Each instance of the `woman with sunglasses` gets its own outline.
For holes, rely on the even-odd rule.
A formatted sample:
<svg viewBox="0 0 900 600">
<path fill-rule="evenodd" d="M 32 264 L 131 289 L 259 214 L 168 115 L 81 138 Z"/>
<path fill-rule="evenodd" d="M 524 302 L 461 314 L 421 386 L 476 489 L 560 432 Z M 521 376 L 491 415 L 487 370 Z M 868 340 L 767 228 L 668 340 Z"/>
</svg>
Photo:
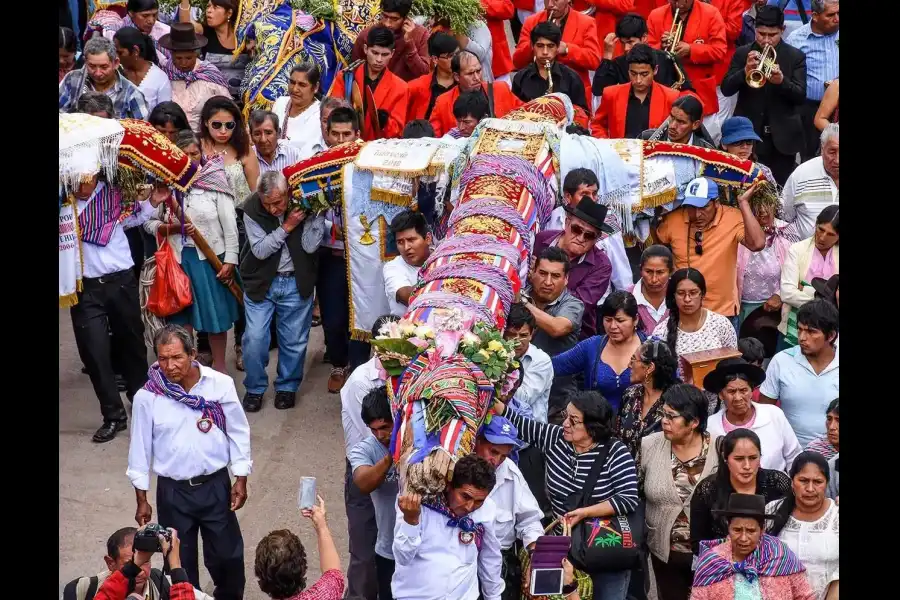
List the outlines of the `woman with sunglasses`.
<svg viewBox="0 0 900 600">
<path fill-rule="evenodd" d="M 633 513 L 638 505 L 638 488 L 635 464 L 625 445 L 613 436 L 613 424 L 614 414 L 608 402 L 596 391 L 576 392 L 569 397 L 562 426 L 539 422 L 520 415 L 501 402 L 495 401 L 493 408 L 495 412 L 508 418 L 518 429 L 520 438 L 538 448 L 545 457 L 547 492 L 555 518 L 565 519 L 573 527 L 585 518 L 606 518 Z M 589 573 L 594 585 L 594 600 L 625 600 L 631 575 L 631 570 Z M 591 495 L 591 506 L 572 508 L 569 497 L 582 491 L 592 467 L 604 448 L 608 454 Z"/>
<path fill-rule="evenodd" d="M 676 373 L 677 369 L 677 360 L 666 344 L 657 340 L 647 340 L 634 353 L 629 364 L 631 385 L 624 392 L 615 427 L 615 435 L 625 443 L 637 461 L 641 439 L 648 435 L 662 431 L 662 395 L 674 385 L 680 383 Z"/>
<path fill-rule="evenodd" d="M 707 399 L 701 391 L 692 385 L 678 384 L 669 388 L 662 396 L 662 431 L 643 438 L 641 442 L 639 478 L 646 501 L 646 520 L 649 532 L 648 543 L 660 600 L 688 600 L 693 579 L 690 516 L 690 505 L 697 483 L 715 472 L 718 466 L 718 458 L 715 451 L 716 436 L 707 431 Z"/>
<path fill-rule="evenodd" d="M 214 96 L 206 102 L 201 113 L 201 127 L 200 134 L 203 154 L 208 159 L 215 156 L 222 157 L 237 207 L 241 206 L 246 197 L 255 192 L 260 173 L 259 163 L 255 152 L 251 152 L 249 134 L 240 111 L 237 106 L 230 98 L 222 96 Z"/>
</svg>

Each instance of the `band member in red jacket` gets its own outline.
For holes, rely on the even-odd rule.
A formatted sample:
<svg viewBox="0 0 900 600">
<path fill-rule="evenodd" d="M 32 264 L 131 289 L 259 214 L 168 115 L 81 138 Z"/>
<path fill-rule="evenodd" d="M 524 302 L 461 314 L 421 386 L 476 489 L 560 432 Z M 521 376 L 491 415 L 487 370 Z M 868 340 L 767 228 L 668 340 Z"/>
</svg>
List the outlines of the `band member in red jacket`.
<svg viewBox="0 0 900 600">
<path fill-rule="evenodd" d="M 439 96 L 457 86 L 450 64 L 453 56 L 459 51 L 459 43 L 453 35 L 440 31 L 432 34 L 428 42 L 429 52 L 432 64 L 432 72 L 422 76 L 408 83 L 409 95 L 407 111 L 407 122 L 419 119 L 429 119 Z"/>
<path fill-rule="evenodd" d="M 513 64 L 505 29 L 505 23 L 515 15 L 515 7 L 512 0 L 480 0 L 485 13 L 485 20 L 492 37 L 492 60 L 491 69 L 495 80 L 510 83 L 510 74 L 513 69 Z"/>
</svg>

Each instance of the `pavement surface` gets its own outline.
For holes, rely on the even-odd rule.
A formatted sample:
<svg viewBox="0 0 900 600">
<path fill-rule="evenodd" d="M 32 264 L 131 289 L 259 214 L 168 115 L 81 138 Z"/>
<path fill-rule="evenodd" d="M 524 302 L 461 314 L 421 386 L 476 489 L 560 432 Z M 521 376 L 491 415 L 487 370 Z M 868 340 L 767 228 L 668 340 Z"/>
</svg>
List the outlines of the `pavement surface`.
<svg viewBox="0 0 900 600">
<path fill-rule="evenodd" d="M 251 427 L 253 468 L 248 485 L 248 500 L 238 515 L 245 543 L 245 566 L 247 582 L 244 600 L 267 600 L 258 588 L 253 572 L 256 543 L 271 530 L 288 528 L 300 537 L 308 553 L 310 583 L 319 578 L 318 554 L 312 525 L 297 510 L 300 476 L 316 476 L 319 494 L 325 499 L 328 520 L 346 572 L 348 562 L 346 517 L 343 501 L 344 454 L 340 412 L 340 395 L 326 393 L 331 366 L 322 362 L 324 348 L 322 327 L 312 329 L 304 376 L 295 408 L 284 411 L 274 409 L 272 385 L 278 352 L 272 351 L 269 369 L 270 385 L 262 411 L 248 416 Z M 102 422 L 98 403 L 87 375 L 82 374 L 68 310 L 59 310 L 59 593 L 75 577 L 94 575 L 106 569 L 103 560 L 107 538 L 120 527 L 134 526 L 135 500 L 133 488 L 125 475 L 130 433 L 125 431 L 106 444 L 94 444 L 90 438 Z M 228 355 L 229 374 L 234 377 L 239 397 L 244 396 L 243 373 L 234 370 L 234 357 L 230 347 Z M 201 588 L 211 595 L 213 583 L 201 566 Z M 155 477 L 149 498 L 155 514 Z M 161 567 L 161 559 L 155 556 L 152 566 Z"/>
</svg>

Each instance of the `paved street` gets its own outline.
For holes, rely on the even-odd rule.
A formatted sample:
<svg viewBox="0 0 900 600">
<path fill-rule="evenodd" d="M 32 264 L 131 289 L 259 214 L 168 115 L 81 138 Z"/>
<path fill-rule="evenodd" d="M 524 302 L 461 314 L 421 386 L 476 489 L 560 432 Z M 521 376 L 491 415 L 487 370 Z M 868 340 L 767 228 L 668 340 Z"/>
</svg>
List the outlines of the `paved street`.
<svg viewBox="0 0 900 600">
<path fill-rule="evenodd" d="M 238 514 L 245 541 L 246 600 L 265 600 L 252 573 L 256 543 L 271 530 L 287 528 L 299 535 L 308 551 L 311 583 L 319 576 L 318 556 L 311 524 L 300 516 L 296 506 L 300 476 L 317 476 L 319 493 L 325 498 L 330 525 L 342 557 L 342 565 L 346 570 L 347 560 L 346 518 L 343 503 L 343 483 L 344 465 L 339 396 L 327 394 L 326 385 L 331 366 L 322 363 L 323 338 L 321 326 L 312 330 L 304 380 L 295 409 L 287 411 L 276 411 L 272 404 L 274 394 L 270 386 L 262 412 L 250 415 L 254 469 L 249 481 L 249 500 Z M 81 366 L 76 349 L 68 310 L 59 310 L 59 523 L 59 590 L 74 577 L 96 574 L 104 569 L 105 542 L 110 534 L 121 527 L 134 525 L 135 502 L 133 489 L 125 474 L 129 439 L 128 432 L 124 432 L 111 442 L 100 445 L 92 443 L 91 437 L 101 422 L 99 406 L 88 377 L 80 372 Z M 243 395 L 243 373 L 232 370 L 239 396 Z M 204 590 L 211 593 L 211 580 L 201 567 L 201 583 Z M 277 353 L 273 351 L 269 374 L 273 378 Z M 155 481 L 149 497 L 155 511 Z M 233 369 L 233 356 L 229 350 L 228 367 Z M 160 558 L 154 558 L 154 566 L 161 566 Z"/>
</svg>

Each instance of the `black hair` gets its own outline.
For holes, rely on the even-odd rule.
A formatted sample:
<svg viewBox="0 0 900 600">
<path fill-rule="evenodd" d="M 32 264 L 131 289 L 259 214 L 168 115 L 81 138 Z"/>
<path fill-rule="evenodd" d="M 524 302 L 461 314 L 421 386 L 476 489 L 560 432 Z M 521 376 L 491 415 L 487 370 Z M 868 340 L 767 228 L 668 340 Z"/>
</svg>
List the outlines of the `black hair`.
<svg viewBox="0 0 900 600">
<path fill-rule="evenodd" d="M 406 18 L 410 12 L 412 7 L 412 0 L 381 0 L 381 11 L 395 13 L 399 14 L 401 17 Z"/>
<path fill-rule="evenodd" d="M 796 477 L 803 468 L 809 464 L 813 464 L 818 467 L 821 472 L 824 476 L 827 484 L 831 477 L 830 468 L 826 459 L 820 453 L 813 451 L 804 451 L 797 455 L 789 471 L 789 475 L 792 480 Z M 774 515 L 774 519 L 769 534 L 777 537 L 785 526 L 791 515 L 796 507 L 796 499 L 792 490 L 783 500 Z"/>
<path fill-rule="evenodd" d="M 558 247 L 552 246 L 546 248 L 539 254 L 535 263 L 535 270 L 542 259 L 552 262 L 562 263 L 564 267 L 564 274 L 567 276 L 571 268 L 571 263 L 566 253 Z"/>
<path fill-rule="evenodd" d="M 235 121 L 235 126 L 228 142 L 235 150 L 239 158 L 245 157 L 250 149 L 250 140 L 241 111 L 232 99 L 226 96 L 212 96 L 203 106 L 200 118 L 200 137 L 211 142 L 212 138 L 207 123 L 214 114 L 221 111 L 228 112 Z"/>
<path fill-rule="evenodd" d="M 119 556 L 119 549 L 125 545 L 125 541 L 128 537 L 132 536 L 137 532 L 137 528 L 133 527 L 123 527 L 112 534 L 108 539 L 106 544 L 107 548 L 107 555 L 114 560 L 118 560 Z"/>
<path fill-rule="evenodd" d="M 390 403 L 386 386 L 382 385 L 374 388 L 365 394 L 362 400 L 361 415 L 364 424 L 368 426 L 373 422 L 380 419 L 389 422 L 393 422 L 393 416 L 391 410 Z"/>
<path fill-rule="evenodd" d="M 469 454 L 459 459 L 454 467 L 453 476 L 449 486 L 456 489 L 466 485 L 470 485 L 476 488 L 490 492 L 493 488 L 496 482 L 496 478 L 495 469 L 484 459 L 474 454 Z"/>
<path fill-rule="evenodd" d="M 209 3 L 215 6 L 228 10 L 232 11 L 231 17 L 229 18 L 229 22 L 233 25 L 236 23 L 238 10 L 239 9 L 238 4 L 239 4 L 238 0 L 209 0 Z"/>
<path fill-rule="evenodd" d="M 696 284 L 700 289 L 702 297 L 706 295 L 707 289 L 705 278 L 699 270 L 690 268 L 682 268 L 674 272 L 668 282 L 666 296 L 666 305 L 669 310 L 669 317 L 667 323 L 667 337 L 666 341 L 673 354 L 677 356 L 677 352 L 676 348 L 680 315 L 676 300 L 676 291 L 679 284 L 685 280 L 689 280 Z"/>
<path fill-rule="evenodd" d="M 77 44 L 74 31 L 71 28 L 59 26 L 59 49 L 63 49 L 68 52 L 75 53 L 77 49 Z"/>
<path fill-rule="evenodd" d="M 290 72 L 290 76 L 296 73 L 301 73 L 305 75 L 310 84 L 314 87 L 318 86 L 320 81 L 321 75 L 320 69 L 316 64 L 304 62 L 293 67 Z"/>
<path fill-rule="evenodd" d="M 672 109 L 678 108 L 686 113 L 691 121 L 695 122 L 703 119 L 703 105 L 697 98 L 691 95 L 686 95 L 678 98 L 672 103 Z"/>
<path fill-rule="evenodd" d="M 341 106 L 332 110 L 326 122 L 326 131 L 330 130 L 333 124 L 338 123 L 350 123 L 354 131 L 359 132 L 359 117 L 356 111 L 351 108 L 343 106 Z"/>
<path fill-rule="evenodd" d="M 727 505 L 728 498 L 733 489 L 727 459 L 734 451 L 737 444 L 740 440 L 749 440 L 761 454 L 761 443 L 757 434 L 748 428 L 738 428 L 729 432 L 724 436 L 717 439 L 716 446 L 719 462 L 718 470 L 715 475 L 716 498 L 714 506 L 723 507 Z"/>
<path fill-rule="evenodd" d="M 568 172 L 565 177 L 563 183 L 563 193 L 575 194 L 580 186 L 599 186 L 599 182 L 596 174 L 592 170 L 585 168 L 576 168 Z"/>
<path fill-rule="evenodd" d="M 762 342 L 758 339 L 754 337 L 746 337 L 738 340 L 738 349 L 741 353 L 743 359 L 749 363 L 762 363 L 765 359 L 765 348 Z"/>
<path fill-rule="evenodd" d="M 511 305 L 509 313 L 507 317 L 506 324 L 507 329 L 513 328 L 518 329 L 526 325 L 530 327 L 531 331 L 534 331 L 536 327 L 536 321 L 533 315 L 522 302 L 516 302 Z"/>
<path fill-rule="evenodd" d="M 435 137 L 435 132 L 433 127 L 427 119 L 415 119 L 407 123 L 404 128 L 402 134 L 402 139 L 414 139 L 426 137 Z"/>
<path fill-rule="evenodd" d="M 709 403 L 705 394 L 698 388 L 689 384 L 680 383 L 672 386 L 663 393 L 661 397 L 663 404 L 667 405 L 682 416 L 688 424 L 694 420 L 698 421 L 697 433 L 706 433 L 707 426 Z"/>
<path fill-rule="evenodd" d="M 410 210 L 405 210 L 394 217 L 391 222 L 390 227 L 390 231 L 394 236 L 403 231 L 413 229 L 424 239 L 428 235 L 429 231 L 427 222 L 423 214 L 419 212 Z"/>
<path fill-rule="evenodd" d="M 648 27 L 645 19 L 638 13 L 631 12 L 622 16 L 616 24 L 615 29 L 616 37 L 620 39 L 635 38 L 641 38 L 648 34 Z"/>
<path fill-rule="evenodd" d="M 816 225 L 830 224 L 838 235 L 840 235 L 839 228 L 839 205 L 833 204 L 824 208 L 819 214 L 816 220 Z"/>
<path fill-rule="evenodd" d="M 808 328 L 820 331 L 824 334 L 827 340 L 833 333 L 836 339 L 839 332 L 839 311 L 835 305 L 825 300 L 813 300 L 803 305 L 798 311 L 797 318 L 798 325 L 803 325 Z M 834 340 L 831 340 L 830 344 L 834 345 Z"/>
<path fill-rule="evenodd" d="M 640 266 L 642 269 L 646 262 L 652 258 L 662 258 L 670 271 L 674 271 L 674 257 L 671 250 L 666 246 L 659 244 L 655 244 L 645 248 L 640 257 Z"/>
<path fill-rule="evenodd" d="M 396 322 L 400 320 L 400 317 L 392 314 L 385 314 L 378 317 L 373 324 L 371 331 L 371 334 L 373 339 L 380 335 L 379 331 L 385 324 Z"/>
<path fill-rule="evenodd" d="M 570 134 L 577 135 L 582 135 L 589 136 L 591 131 L 576 123 L 572 123 L 566 127 L 566 132 Z"/>
<path fill-rule="evenodd" d="M 187 117 L 183 109 L 176 103 L 172 101 L 163 101 L 156 105 L 151 112 L 148 119 L 151 124 L 155 126 L 164 126 L 170 122 L 178 131 L 190 128 Z"/>
<path fill-rule="evenodd" d="M 757 28 L 761 27 L 770 27 L 783 28 L 785 21 L 785 16 L 783 11 L 779 6 L 773 5 L 766 5 L 757 9 L 756 23 L 755 24 Z"/>
<path fill-rule="evenodd" d="M 459 42 L 455 37 L 445 32 L 439 32 L 432 33 L 428 40 L 428 48 L 429 56 L 436 57 L 445 54 L 453 54 L 459 47 Z"/>
<path fill-rule="evenodd" d="M 548 21 L 542 21 L 535 26 L 530 33 L 530 42 L 533 47 L 540 38 L 544 38 L 558 46 L 561 42 L 562 32 L 559 26 Z"/>
<path fill-rule="evenodd" d="M 621 310 L 629 317 L 636 320 L 638 328 L 641 326 L 637 302 L 632 293 L 624 290 L 617 290 L 608 295 L 602 304 L 599 310 L 599 315 L 601 319 L 607 317 L 613 317 Z"/>
<path fill-rule="evenodd" d="M 128 0 L 126 6 L 127 12 L 139 12 L 151 10 L 159 8 L 158 0 Z"/>
<path fill-rule="evenodd" d="M 462 61 L 464 57 L 471 57 L 475 59 L 480 65 L 480 60 L 475 54 L 470 51 L 466 50 L 461 50 L 456 54 L 455 54 L 451 60 L 451 70 L 455 75 L 460 73 Z"/>
<path fill-rule="evenodd" d="M 607 443 L 613 434 L 613 426 L 616 415 L 610 404 L 599 391 L 580 391 L 569 395 L 566 400 L 583 413 L 585 430 L 594 442 L 603 444 Z"/>
<path fill-rule="evenodd" d="M 653 388 L 664 392 L 674 385 L 681 383 L 677 375 L 678 364 L 677 359 L 666 344 L 656 339 L 652 339 L 643 343 L 639 349 L 641 360 L 647 364 L 653 364 L 655 368 L 651 375 Z"/>
<path fill-rule="evenodd" d="M 633 46 L 626 55 L 626 62 L 628 65 L 635 64 L 647 64 L 651 66 L 651 69 L 657 66 L 656 56 L 652 49 L 648 45 L 641 43 Z"/>
<path fill-rule="evenodd" d="M 393 50 L 395 46 L 395 39 L 394 32 L 386 27 L 380 25 L 376 25 L 367 33 L 366 44 L 369 47 L 376 47 L 376 46 Z"/>
<path fill-rule="evenodd" d="M 113 39 L 118 42 L 121 47 L 131 52 L 133 48 L 137 48 L 141 58 L 155 64 L 158 64 L 157 54 L 152 39 L 135 27 L 123 27 L 116 32 Z"/>
<path fill-rule="evenodd" d="M 116 118 L 117 114 L 112 99 L 104 93 L 87 91 L 80 96 L 76 102 L 75 108 L 75 112 L 81 113 L 92 114 L 99 112 L 104 111 L 108 114 L 109 118 Z"/>
<path fill-rule="evenodd" d="M 470 116 L 480 121 L 489 115 L 489 106 L 486 96 L 479 90 L 462 93 L 454 102 L 453 107 L 453 114 L 456 119 L 462 119 Z"/>
<path fill-rule="evenodd" d="M 829 405 L 826 411 L 826 415 L 833 413 L 839 416 L 839 398 L 835 398 Z"/>
</svg>

